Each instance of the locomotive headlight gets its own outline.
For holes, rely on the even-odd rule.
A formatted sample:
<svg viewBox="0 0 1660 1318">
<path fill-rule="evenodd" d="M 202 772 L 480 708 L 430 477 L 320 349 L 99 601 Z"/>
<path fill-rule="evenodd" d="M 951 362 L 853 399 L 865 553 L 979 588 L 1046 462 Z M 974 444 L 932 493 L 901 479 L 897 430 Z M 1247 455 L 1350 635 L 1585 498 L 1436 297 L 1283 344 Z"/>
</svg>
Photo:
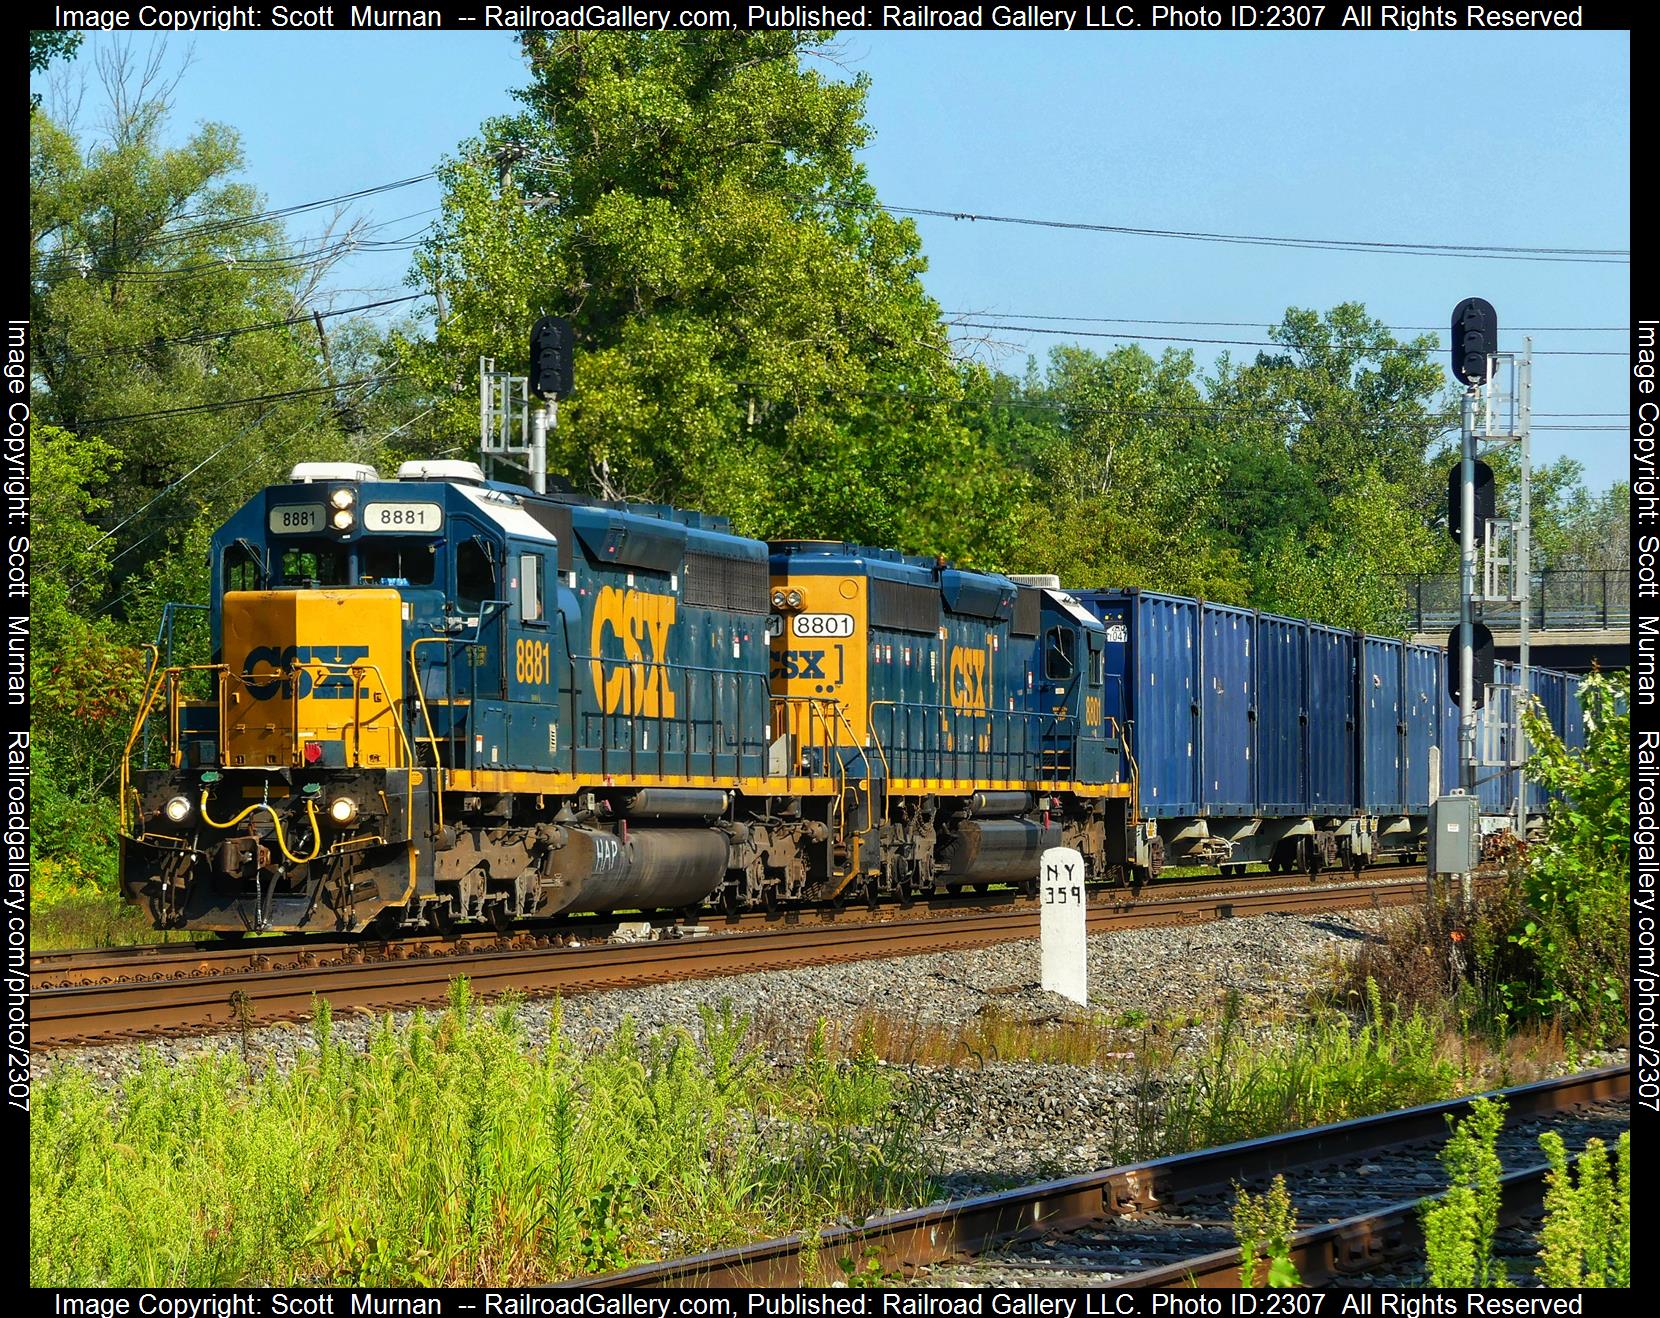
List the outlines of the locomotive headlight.
<svg viewBox="0 0 1660 1318">
<path fill-rule="evenodd" d="M 771 595 L 771 603 L 773 608 L 778 609 L 784 608 L 786 603 L 786 593 L 781 590 L 774 590 Z"/>
<path fill-rule="evenodd" d="M 801 591 L 792 588 L 785 597 L 785 606 L 792 610 L 797 610 L 801 608 L 803 603 L 803 597 Z"/>
<path fill-rule="evenodd" d="M 354 525 L 355 515 L 348 509 L 342 509 L 333 513 L 331 521 L 335 529 L 342 531 L 348 530 Z"/>
<path fill-rule="evenodd" d="M 186 797 L 181 795 L 170 799 L 163 808 L 164 815 L 174 824 L 182 823 L 190 816 L 192 808 L 191 801 Z"/>
<path fill-rule="evenodd" d="M 338 826 L 346 826 L 352 823 L 357 817 L 358 809 L 356 802 L 351 798 L 342 796 L 334 799 L 328 806 L 328 815 L 332 822 Z"/>
<path fill-rule="evenodd" d="M 334 491 L 330 498 L 331 505 L 336 509 L 344 510 L 352 507 L 355 502 L 355 492 L 348 488 L 339 488 Z"/>
</svg>

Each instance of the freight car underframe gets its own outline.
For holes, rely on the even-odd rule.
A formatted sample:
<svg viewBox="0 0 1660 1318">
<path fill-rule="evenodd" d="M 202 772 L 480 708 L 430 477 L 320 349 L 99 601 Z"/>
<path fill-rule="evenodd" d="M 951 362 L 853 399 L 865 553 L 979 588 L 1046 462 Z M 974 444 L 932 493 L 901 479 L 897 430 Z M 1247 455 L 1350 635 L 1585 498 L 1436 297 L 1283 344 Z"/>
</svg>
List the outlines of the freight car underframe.
<svg viewBox="0 0 1660 1318">
<path fill-rule="evenodd" d="M 730 912 L 802 902 L 903 900 L 971 885 L 1035 882 L 1042 851 L 1065 844 L 1083 853 L 1093 879 L 1156 878 L 1161 847 L 1149 828 L 1130 824 L 1127 797 L 1090 798 L 1068 792 L 1002 791 L 885 795 L 878 783 L 851 782 L 826 794 L 771 796 L 724 789 L 607 786 L 558 793 L 430 790 L 429 769 L 216 768 L 182 766 L 133 772 L 130 780 L 135 826 L 122 845 L 122 882 L 128 898 L 145 905 L 157 926 L 239 931 L 444 927 L 484 919 L 500 925 L 567 912 L 717 908 Z"/>
<path fill-rule="evenodd" d="M 1156 821 L 1168 864 L 1218 866 L 1224 874 L 1241 871 L 1250 863 L 1265 863 L 1272 872 L 1306 872 L 1312 874 L 1338 868 L 1356 871 L 1388 859 L 1404 865 L 1422 860 L 1427 852 L 1427 817 L 1420 814 L 1394 813 L 1377 815 L 1312 814 L 1298 817 L 1210 816 L 1163 818 Z M 1510 816 L 1483 816 L 1484 833 L 1495 837 L 1511 828 Z M 1543 821 L 1542 815 L 1529 815 L 1528 832 L 1531 838 Z"/>
</svg>

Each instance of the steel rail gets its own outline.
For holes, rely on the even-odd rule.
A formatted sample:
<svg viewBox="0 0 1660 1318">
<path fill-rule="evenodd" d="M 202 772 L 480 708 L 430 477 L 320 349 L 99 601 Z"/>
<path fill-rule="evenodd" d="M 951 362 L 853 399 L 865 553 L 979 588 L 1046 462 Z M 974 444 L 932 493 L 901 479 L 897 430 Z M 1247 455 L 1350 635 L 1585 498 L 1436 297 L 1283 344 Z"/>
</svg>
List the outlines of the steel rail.
<svg viewBox="0 0 1660 1318">
<path fill-rule="evenodd" d="M 479 925 L 442 935 L 292 933 L 231 939 L 223 936 L 109 947 L 58 949 L 30 952 L 30 976 L 54 987 L 73 982 L 112 982 L 128 977 L 158 978 L 240 968 L 268 968 L 281 962 L 316 964 L 326 959 L 436 955 L 467 945 L 530 945 L 532 940 L 606 938 L 622 923 L 645 922 L 664 932 L 686 923 L 680 916 L 655 911 L 632 915 L 558 917 L 516 925 L 504 931 Z M 885 904 L 875 909 L 819 903 L 788 907 L 773 913 L 758 909 L 731 916 L 710 910 L 695 922 L 719 933 L 813 923 L 855 924 L 987 910 L 1036 909 L 1032 900 L 1011 885 L 987 892 L 935 894 L 905 906 Z M 1324 879 L 1259 873 L 1240 876 L 1199 875 L 1160 880 L 1140 888 L 1094 888 L 1090 903 L 1121 907 L 1128 903 L 1184 895 L 1202 896 L 1264 891 L 1341 891 L 1370 884 L 1392 890 L 1401 882 L 1424 878 L 1422 867 L 1374 873 L 1333 875 Z"/>
<path fill-rule="evenodd" d="M 832 1264 L 844 1260 L 861 1269 L 871 1264 L 888 1275 L 984 1252 L 990 1246 L 1026 1232 L 1061 1232 L 1107 1218 L 1135 1216 L 1186 1194 L 1221 1189 L 1236 1180 L 1344 1158 L 1392 1146 L 1445 1137 L 1448 1120 L 1466 1116 L 1477 1095 L 1159 1159 L 896 1214 L 821 1233 L 812 1257 Z M 614 1288 L 650 1286 L 795 1286 L 811 1282 L 803 1276 L 801 1236 L 794 1236 L 558 1283 L 563 1286 Z M 1361 1269 L 1411 1245 L 1410 1230 L 1375 1213 L 1299 1233 L 1302 1251 L 1295 1259 L 1306 1280 L 1322 1275 L 1321 1267 Z M 1621 1065 L 1496 1091 L 1508 1102 L 1507 1119 L 1544 1115 L 1630 1094 L 1630 1067 Z M 1190 1268 L 1201 1285 L 1238 1285 L 1238 1251 L 1230 1250 L 1120 1279 L 1117 1285 L 1184 1285 Z M 1519 1173 L 1509 1193 L 1521 1204 L 1526 1173 Z M 1231 1260 L 1234 1281 L 1223 1279 Z"/>
<path fill-rule="evenodd" d="M 1287 1242 L 1287 1252 L 1304 1286 L 1323 1286 L 1372 1271 L 1394 1260 L 1421 1254 L 1424 1246 L 1421 1211 L 1423 1203 L 1445 1201 L 1446 1190 L 1297 1232 Z M 1146 1289 L 1176 1287 L 1235 1288 L 1250 1284 L 1241 1277 L 1239 1250 L 1231 1248 L 1098 1284 L 1104 1289 Z M 1539 1164 L 1503 1175 L 1499 1180 L 1500 1204 L 1497 1225 L 1508 1226 L 1538 1213 L 1543 1203 L 1549 1164 Z"/>
<path fill-rule="evenodd" d="M 1019 909 L 847 925 L 830 921 L 707 937 L 614 945 L 491 948 L 308 964 L 302 947 L 294 964 L 168 978 L 70 984 L 31 991 L 30 1034 L 36 1047 L 184 1030 L 214 1031 L 307 1016 L 317 996 L 326 996 L 335 1010 L 382 1010 L 442 1001 L 451 980 L 464 975 L 485 998 L 511 990 L 533 995 L 568 994 L 669 981 L 971 948 L 1038 936 L 1039 912 L 1035 905 Z M 1307 889 L 1096 903 L 1086 908 L 1086 926 L 1092 933 L 1138 926 L 1201 923 L 1217 919 L 1401 904 L 1422 899 L 1422 883 L 1409 879 Z"/>
</svg>

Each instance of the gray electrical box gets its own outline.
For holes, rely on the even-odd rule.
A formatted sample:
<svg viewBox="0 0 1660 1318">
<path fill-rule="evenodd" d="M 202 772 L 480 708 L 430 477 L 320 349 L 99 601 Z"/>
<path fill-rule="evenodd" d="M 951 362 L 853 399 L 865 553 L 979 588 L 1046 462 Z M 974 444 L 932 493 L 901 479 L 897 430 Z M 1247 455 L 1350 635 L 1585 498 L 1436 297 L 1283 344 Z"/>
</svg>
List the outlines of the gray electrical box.
<svg viewBox="0 0 1660 1318">
<path fill-rule="evenodd" d="M 1428 869 L 1431 874 L 1471 874 L 1476 870 L 1480 855 L 1479 799 L 1473 795 L 1458 794 L 1440 797 L 1431 803 L 1428 830 Z"/>
</svg>

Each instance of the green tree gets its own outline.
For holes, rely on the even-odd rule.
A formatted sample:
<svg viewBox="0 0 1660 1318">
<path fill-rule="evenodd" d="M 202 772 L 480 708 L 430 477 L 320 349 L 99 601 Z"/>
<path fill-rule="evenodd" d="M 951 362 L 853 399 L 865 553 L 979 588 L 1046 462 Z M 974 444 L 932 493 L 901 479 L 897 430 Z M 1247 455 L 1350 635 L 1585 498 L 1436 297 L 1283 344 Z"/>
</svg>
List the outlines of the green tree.
<svg viewBox="0 0 1660 1318">
<path fill-rule="evenodd" d="M 1381 634 L 1403 634 L 1408 620 L 1408 599 L 1402 578 L 1407 574 L 1433 570 L 1440 561 L 1444 536 L 1427 525 L 1400 489 L 1374 469 L 1362 473 L 1354 487 L 1337 496 L 1331 510 L 1330 524 L 1284 534 L 1263 560 L 1253 601 L 1262 608 L 1331 625 Z"/>
<path fill-rule="evenodd" d="M 532 76 L 520 115 L 492 121 L 440 170 L 446 190 L 440 229 L 421 252 L 411 279 L 442 294 L 446 311 L 432 340 L 413 354 L 430 388 L 457 392 L 441 411 L 458 438 L 474 427 L 468 388 L 482 355 L 522 369 L 531 319 L 546 311 L 571 315 L 578 341 L 575 387 L 550 441 L 550 468 L 588 488 L 727 512 L 748 533 L 833 535 L 980 558 L 998 509 L 980 501 L 990 470 L 952 409 L 960 384 L 937 307 L 919 282 L 924 266 L 915 227 L 882 211 L 856 154 L 871 135 L 863 117 L 868 80 L 833 81 L 808 65 L 827 42 L 817 33 L 617 33 L 534 31 L 521 39 Z"/>
<path fill-rule="evenodd" d="M 236 134 L 222 125 L 203 124 L 179 146 L 165 145 L 170 87 L 161 79 L 158 55 L 139 68 L 118 50 L 99 61 L 110 108 L 100 132 L 83 138 L 42 110 L 32 115 L 30 167 L 30 286 L 33 410 L 40 421 L 106 445 L 111 460 L 83 472 L 98 512 L 96 535 L 108 537 L 104 597 L 83 574 L 68 583 L 69 603 L 84 610 L 127 595 L 129 579 L 142 567 L 144 581 L 163 574 L 154 565 L 185 547 L 196 518 L 216 522 L 298 458 L 340 453 L 344 431 L 328 394 L 263 405 L 233 405 L 241 399 L 325 385 L 314 324 L 248 333 L 219 333 L 292 318 L 306 309 L 340 247 L 332 237 L 292 239 L 262 213 L 262 200 L 235 176 L 243 164 Z M 200 558 L 193 553 L 183 579 L 202 585 Z"/>
<path fill-rule="evenodd" d="M 1244 602 L 1249 579 L 1235 550 L 1213 533 L 1223 507 L 1222 470 L 1217 458 L 1213 423 L 1190 353 L 1168 350 L 1156 359 L 1136 345 L 1103 355 L 1067 346 L 1052 351 L 1043 381 L 1028 380 L 1022 403 L 1049 410 L 1054 424 L 1029 436 L 1022 455 L 1032 471 L 1034 492 L 1024 518 L 1014 562 L 1021 571 L 1057 571 L 1069 584 L 1139 586 Z"/>
<path fill-rule="evenodd" d="M 56 60 L 73 58 L 83 39 L 83 33 L 64 31 L 29 31 L 30 74 L 43 72 Z M 41 101 L 39 94 L 31 94 L 30 102 L 31 114 L 40 107 Z"/>
</svg>

